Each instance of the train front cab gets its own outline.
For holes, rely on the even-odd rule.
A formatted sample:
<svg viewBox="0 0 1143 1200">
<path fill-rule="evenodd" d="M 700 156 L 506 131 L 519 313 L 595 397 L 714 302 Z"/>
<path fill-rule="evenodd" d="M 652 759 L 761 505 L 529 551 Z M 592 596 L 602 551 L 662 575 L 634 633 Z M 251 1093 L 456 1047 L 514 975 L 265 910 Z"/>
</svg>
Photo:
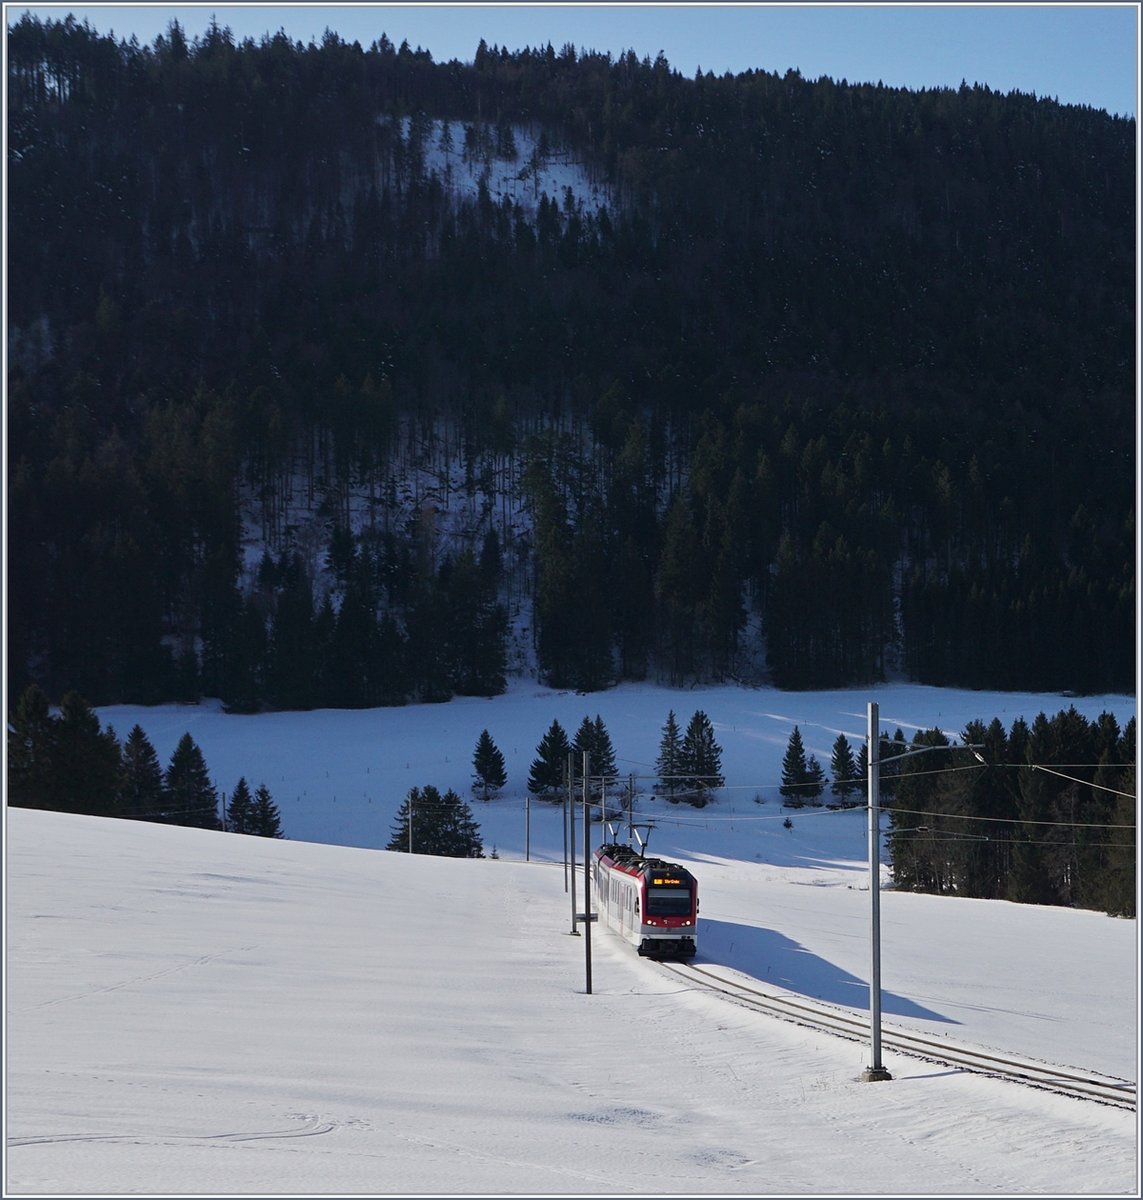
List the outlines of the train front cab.
<svg viewBox="0 0 1143 1200">
<path fill-rule="evenodd" d="M 673 864 L 650 863 L 643 877 L 641 935 L 638 952 L 642 957 L 690 959 L 697 952 L 697 920 L 698 908 L 695 879 L 688 871 Z"/>
</svg>

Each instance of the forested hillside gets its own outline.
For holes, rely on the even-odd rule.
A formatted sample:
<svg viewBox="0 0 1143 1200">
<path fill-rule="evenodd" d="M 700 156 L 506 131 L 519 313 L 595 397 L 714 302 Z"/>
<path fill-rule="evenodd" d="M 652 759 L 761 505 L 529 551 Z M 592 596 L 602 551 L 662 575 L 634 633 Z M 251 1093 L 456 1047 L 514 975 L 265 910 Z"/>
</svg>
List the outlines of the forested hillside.
<svg viewBox="0 0 1143 1200">
<path fill-rule="evenodd" d="M 975 687 L 1128 692 L 1135 686 L 1135 121 L 978 86 L 917 92 L 759 72 L 686 78 L 665 62 L 547 47 L 510 52 L 480 44 L 471 63 L 441 63 L 383 36 L 366 49 L 328 33 L 320 46 L 274 36 L 238 43 L 220 27 L 190 44 L 175 23 L 151 46 L 115 41 L 75 22 L 22 19 L 8 30 L 8 704 L 30 681 L 101 704 L 218 695 L 237 709 L 380 704 L 500 691 L 522 636 L 545 683 L 594 689 L 620 678 L 766 680 L 785 689 L 868 683 L 896 671 L 927 683 Z M 576 185 L 548 192 L 554 163 L 574 164 Z"/>
</svg>

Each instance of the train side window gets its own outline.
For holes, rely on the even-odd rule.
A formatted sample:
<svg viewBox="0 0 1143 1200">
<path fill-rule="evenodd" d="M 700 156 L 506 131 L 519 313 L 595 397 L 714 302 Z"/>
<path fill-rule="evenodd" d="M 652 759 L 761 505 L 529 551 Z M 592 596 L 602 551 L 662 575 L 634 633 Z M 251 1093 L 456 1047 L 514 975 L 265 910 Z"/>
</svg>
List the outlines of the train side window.
<svg viewBox="0 0 1143 1200">
<path fill-rule="evenodd" d="M 639 912 L 639 900 L 637 896 L 634 903 L 634 911 L 637 915 Z"/>
</svg>

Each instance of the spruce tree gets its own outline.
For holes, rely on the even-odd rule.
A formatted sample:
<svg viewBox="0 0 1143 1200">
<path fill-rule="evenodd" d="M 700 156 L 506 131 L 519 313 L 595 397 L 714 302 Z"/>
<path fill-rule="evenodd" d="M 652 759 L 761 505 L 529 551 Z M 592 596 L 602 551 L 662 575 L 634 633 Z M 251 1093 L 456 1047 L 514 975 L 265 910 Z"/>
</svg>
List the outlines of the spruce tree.
<svg viewBox="0 0 1143 1200">
<path fill-rule="evenodd" d="M 802 807 L 806 801 L 806 792 L 807 764 L 805 751 L 799 728 L 795 725 L 788 742 L 782 765 L 780 793 L 786 806 L 793 807 Z"/>
<path fill-rule="evenodd" d="M 121 748 L 112 729 L 102 730 L 97 716 L 89 704 L 74 690 L 63 696 L 57 727 L 54 759 L 56 788 L 55 807 L 63 811 L 100 815 L 117 815 L 120 789 Z"/>
<path fill-rule="evenodd" d="M 585 715 L 578 729 L 572 745 L 574 780 L 582 787 L 583 756 L 585 752 L 589 755 L 589 772 L 592 780 L 608 782 L 614 780 L 616 773 L 615 754 L 611 740 L 601 716 L 597 714 L 594 720 Z M 599 790 L 593 786 L 593 791 Z"/>
<path fill-rule="evenodd" d="M 681 789 L 682 757 L 682 737 L 673 708 L 669 713 L 665 724 L 662 729 L 659 751 L 655 769 L 659 777 L 658 789 L 673 801 Z"/>
<path fill-rule="evenodd" d="M 130 818 L 155 821 L 163 818 L 163 772 L 155 749 L 141 726 L 136 724 L 130 732 L 122 748 L 120 787 L 120 801 L 122 816 Z"/>
<path fill-rule="evenodd" d="M 261 837 L 276 838 L 282 837 L 280 815 L 268 789 L 265 784 L 260 784 L 255 792 L 253 811 L 253 827 L 252 832 Z"/>
<path fill-rule="evenodd" d="M 490 582 L 470 550 L 464 550 L 446 573 L 442 565 L 441 582 L 447 605 L 448 651 L 452 687 L 458 694 L 491 696 L 503 692 L 505 684 L 507 620 L 504 608 L 496 602 L 495 584 Z"/>
<path fill-rule="evenodd" d="M 398 812 L 386 850 L 452 857 L 484 858 L 478 825 L 472 817 L 471 808 L 450 788 L 442 796 L 436 787 L 427 785 L 423 788 L 412 787 Z"/>
<path fill-rule="evenodd" d="M 1135 793 L 1135 767 L 1131 764 L 1120 778 L 1120 786 L 1133 794 L 1117 796 L 1112 818 L 1114 827 L 1108 834 L 1111 844 L 1108 849 L 1102 900 L 1102 906 L 1111 915 L 1134 919 L 1136 915 L 1136 827 L 1137 823 Z"/>
<path fill-rule="evenodd" d="M 588 770 L 592 777 L 598 774 L 594 749 L 595 735 L 594 726 L 590 718 L 585 715 L 578 728 L 571 747 L 572 757 L 573 786 L 578 793 L 582 791 L 583 777 L 584 753 L 589 755 Z"/>
<path fill-rule="evenodd" d="M 703 806 L 707 803 L 713 790 L 722 786 L 724 781 L 721 771 L 721 748 L 715 739 L 713 726 L 705 711 L 697 710 L 692 716 L 682 741 L 682 773 L 686 776 L 693 803 Z"/>
<path fill-rule="evenodd" d="M 443 853 L 451 857 L 480 858 L 484 857 L 479 825 L 474 819 L 470 807 L 453 789 L 449 789 L 443 797 L 444 805 L 445 824 L 442 831 Z"/>
<path fill-rule="evenodd" d="M 616 775 L 616 760 L 612 741 L 600 714 L 597 714 L 593 726 L 593 738 L 591 752 L 591 769 L 593 774 L 608 780 L 614 779 Z"/>
<path fill-rule="evenodd" d="M 226 810 L 226 826 L 229 833 L 248 834 L 253 832 L 254 816 L 254 801 L 245 777 L 241 777 L 236 785 Z"/>
<path fill-rule="evenodd" d="M 805 792 L 806 796 L 806 803 L 816 806 L 820 806 L 826 780 L 825 772 L 815 756 L 810 755 L 807 763 Z"/>
<path fill-rule="evenodd" d="M 540 796 L 549 796 L 560 793 L 565 786 L 566 761 L 571 747 L 566 734 L 557 719 L 553 722 L 537 747 L 538 757 L 532 761 L 527 786 L 530 793 Z"/>
<path fill-rule="evenodd" d="M 857 767 L 852 748 L 844 734 L 839 734 L 833 746 L 830 764 L 830 772 L 832 776 L 831 790 L 844 807 L 850 807 L 859 802 L 851 798 L 861 790 L 861 780 L 857 771 Z"/>
<path fill-rule="evenodd" d="M 265 697 L 264 678 L 268 652 L 268 639 L 265 615 L 254 597 L 243 601 L 235 619 L 235 627 L 226 663 L 226 685 L 221 695 L 227 712 L 248 713 L 256 711 Z"/>
<path fill-rule="evenodd" d="M 266 684 L 269 700 L 276 708 L 308 710 L 314 706 L 317 666 L 322 657 L 322 647 L 315 636 L 316 626 L 312 585 L 299 554 L 295 555 L 282 569 L 286 579 L 278 596 L 271 629 Z"/>
<path fill-rule="evenodd" d="M 481 790 L 485 801 L 493 794 L 505 786 L 507 780 L 504 757 L 486 728 L 480 735 L 475 748 L 473 761 L 474 773 L 473 790 Z"/>
<path fill-rule="evenodd" d="M 55 774 L 54 761 L 57 720 L 51 715 L 49 698 L 36 683 L 27 686 L 8 722 L 7 768 L 8 802 L 14 806 L 49 809 L 55 807 Z"/>
<path fill-rule="evenodd" d="M 219 828 L 217 792 L 210 779 L 202 752 L 188 732 L 183 734 L 171 758 L 165 776 L 165 804 L 168 821 L 173 824 L 212 829 Z"/>
<path fill-rule="evenodd" d="M 386 850 L 410 853 L 420 853 L 416 836 L 418 832 L 417 823 L 417 810 L 420 804 L 421 793 L 419 788 L 414 787 L 409 792 L 398 810 L 391 831 L 391 837 L 385 848 Z"/>
</svg>

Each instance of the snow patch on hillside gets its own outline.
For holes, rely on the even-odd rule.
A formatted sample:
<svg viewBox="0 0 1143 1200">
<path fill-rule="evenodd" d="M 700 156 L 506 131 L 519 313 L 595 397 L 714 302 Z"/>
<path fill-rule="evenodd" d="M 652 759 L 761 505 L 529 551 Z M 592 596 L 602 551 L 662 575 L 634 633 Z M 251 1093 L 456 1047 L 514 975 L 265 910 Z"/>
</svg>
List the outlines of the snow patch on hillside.
<svg viewBox="0 0 1143 1200">
<path fill-rule="evenodd" d="M 553 141 L 547 131 L 535 126 L 515 124 L 500 129 L 487 122 L 462 122 L 439 119 L 419 120 L 404 116 L 399 123 L 401 138 L 412 161 L 423 164 L 425 175 L 436 174 L 446 188 L 459 197 L 476 200 L 482 181 L 493 203 L 500 204 L 506 197 L 534 215 L 544 195 L 564 212 L 572 207 L 592 216 L 615 205 L 616 195 L 611 185 L 596 175 L 582 157 Z"/>
</svg>

